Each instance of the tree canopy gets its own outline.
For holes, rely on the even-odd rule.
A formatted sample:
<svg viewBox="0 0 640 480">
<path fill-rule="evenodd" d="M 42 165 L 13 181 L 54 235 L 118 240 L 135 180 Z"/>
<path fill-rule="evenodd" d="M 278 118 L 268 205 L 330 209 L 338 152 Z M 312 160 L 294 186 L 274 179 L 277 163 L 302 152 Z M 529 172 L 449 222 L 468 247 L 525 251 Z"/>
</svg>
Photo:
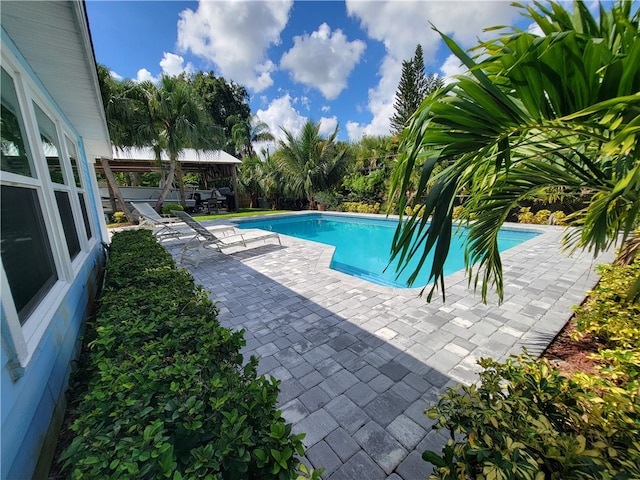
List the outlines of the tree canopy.
<svg viewBox="0 0 640 480">
<path fill-rule="evenodd" d="M 278 141 L 278 149 L 274 155 L 283 172 L 284 177 L 288 180 L 288 185 L 291 194 L 306 197 L 309 201 L 312 209 L 314 205 L 314 197 L 319 191 L 330 188 L 341 181 L 345 170 L 351 160 L 351 154 L 349 146 L 337 142 L 338 126 L 326 139 L 320 135 L 320 124 L 312 121 L 307 121 L 298 135 L 283 129 L 284 139 Z"/>
<path fill-rule="evenodd" d="M 640 166 L 637 136 L 640 129 L 640 44 L 638 40 L 639 13 L 632 11 L 632 3 L 620 1 L 607 10 L 601 5 L 597 21 L 583 2 L 575 2 L 572 13 L 557 3 L 518 7 L 541 28 L 543 36 L 513 28 L 508 34 L 479 44 L 473 59 L 448 37 L 440 34 L 448 46 L 469 70 L 469 74 L 461 76 L 427 99 L 415 114 L 403 136 L 400 156 L 391 185 L 398 201 L 401 218 L 391 249 L 404 266 L 408 258 L 417 254 L 420 261 L 411 281 L 424 265 L 428 252 L 434 252 L 429 281 L 434 281 L 429 300 L 439 284 L 445 293 L 443 269 L 453 230 L 453 209 L 459 197 L 464 196 L 463 223 L 469 226 L 465 257 L 470 282 L 481 286 L 484 300 L 489 285 L 495 285 L 501 299 L 503 294 L 502 267 L 497 244 L 498 231 L 512 209 L 524 198 L 548 199 L 553 196 L 587 196 L 587 205 L 567 218 L 572 226 L 565 238 L 571 248 L 590 248 L 595 254 L 613 245 L 621 233 L 624 239 L 637 227 L 640 208 Z M 414 170 L 421 172 L 416 195 L 424 206 L 424 216 L 414 215 L 406 221 L 401 217 L 407 202 L 406 191 Z"/>
<path fill-rule="evenodd" d="M 401 78 L 396 92 L 394 104 L 395 113 L 391 119 L 391 125 L 394 132 L 399 133 L 404 129 L 408 121 L 423 101 L 428 95 L 442 86 L 443 82 L 442 78 L 433 74 L 426 75 L 423 54 L 422 46 L 418 43 L 412 60 L 403 60 Z"/>
</svg>

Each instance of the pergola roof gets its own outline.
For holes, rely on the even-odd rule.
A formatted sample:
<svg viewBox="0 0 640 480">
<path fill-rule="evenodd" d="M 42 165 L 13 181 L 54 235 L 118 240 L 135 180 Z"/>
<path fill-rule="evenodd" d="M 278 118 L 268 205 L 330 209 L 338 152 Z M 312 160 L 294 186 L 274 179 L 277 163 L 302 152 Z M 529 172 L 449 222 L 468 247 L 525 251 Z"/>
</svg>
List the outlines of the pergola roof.
<svg viewBox="0 0 640 480">
<path fill-rule="evenodd" d="M 226 170 L 230 167 L 242 163 L 239 159 L 221 150 L 208 150 L 200 151 L 193 149 L 184 149 L 178 157 L 183 172 L 200 172 L 210 169 Z M 113 148 L 113 159 L 108 161 L 113 172 L 131 172 L 136 173 L 158 171 L 160 170 L 156 160 L 155 154 L 152 148 L 131 148 L 119 149 Z M 162 162 L 168 164 L 169 160 L 169 156 L 163 151 L 161 155 Z M 99 170 L 101 165 L 97 162 L 96 166 Z"/>
</svg>

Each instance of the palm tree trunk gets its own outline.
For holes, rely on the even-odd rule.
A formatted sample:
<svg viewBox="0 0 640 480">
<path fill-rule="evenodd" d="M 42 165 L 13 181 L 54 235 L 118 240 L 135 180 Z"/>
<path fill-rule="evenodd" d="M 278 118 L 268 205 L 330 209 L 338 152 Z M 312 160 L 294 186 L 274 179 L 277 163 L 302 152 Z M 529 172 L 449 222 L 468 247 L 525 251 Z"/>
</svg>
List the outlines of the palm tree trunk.
<svg viewBox="0 0 640 480">
<path fill-rule="evenodd" d="M 174 177 L 176 168 L 176 159 L 171 156 L 170 161 L 169 171 L 167 175 L 166 181 L 164 185 L 159 198 L 154 208 L 157 212 L 161 213 L 163 203 L 170 189 L 173 182 Z"/>
<path fill-rule="evenodd" d="M 186 211 L 186 198 L 184 188 L 183 178 L 182 174 L 181 165 L 176 161 L 176 168 L 175 172 L 179 190 L 180 200 L 182 206 Z"/>
<path fill-rule="evenodd" d="M 126 204 L 118 187 L 109 164 L 108 159 L 104 158 L 100 158 L 104 173 L 108 183 L 125 215 L 127 219 L 130 223 L 134 223 L 134 219 Z"/>
</svg>

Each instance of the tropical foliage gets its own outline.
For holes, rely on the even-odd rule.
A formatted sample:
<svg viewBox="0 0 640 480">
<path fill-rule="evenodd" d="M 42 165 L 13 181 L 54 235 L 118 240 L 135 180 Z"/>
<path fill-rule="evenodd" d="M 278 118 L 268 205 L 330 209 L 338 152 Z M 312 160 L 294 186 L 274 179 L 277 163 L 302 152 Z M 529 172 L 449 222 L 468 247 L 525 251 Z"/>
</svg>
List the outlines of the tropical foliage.
<svg viewBox="0 0 640 480">
<path fill-rule="evenodd" d="M 312 121 L 307 121 L 298 135 L 283 128 L 284 139 L 278 141 L 278 149 L 274 155 L 275 160 L 282 170 L 290 194 L 306 197 L 312 209 L 315 202 L 314 197 L 317 192 L 331 188 L 341 182 L 343 175 L 352 159 L 349 146 L 337 141 L 338 127 L 326 139 L 320 135 L 320 124 Z"/>
<path fill-rule="evenodd" d="M 639 274 L 640 262 L 628 266 L 602 266 L 602 277 L 597 287 L 590 292 L 587 302 L 576 309 L 575 336 L 579 338 L 588 335 L 600 348 L 591 358 L 596 362 L 595 374 L 574 373 L 571 377 L 555 368 L 547 361 L 524 356 L 501 363 L 490 360 L 481 360 L 480 382 L 472 386 L 460 386 L 447 390 L 438 403 L 427 409 L 428 416 L 435 421 L 434 428 L 447 431 L 450 437 L 441 452 L 427 451 L 422 457 L 434 465 L 432 479 L 484 478 L 509 479 L 627 479 L 640 477 L 640 336 L 639 331 L 640 305 L 637 300 L 628 302 L 624 296 L 634 278 Z"/>
<path fill-rule="evenodd" d="M 301 434 L 295 435 L 276 408 L 279 381 L 257 374 L 258 359 L 252 357 L 245 362 L 240 351 L 244 344 L 243 331 L 232 331 L 221 326 L 217 319 L 218 309 L 185 269 L 177 269 L 170 255 L 147 230 L 130 230 L 114 234 L 105 281 L 105 291 L 94 321 L 87 328 L 84 354 L 73 378 L 71 439 L 59 460 L 69 478 L 205 479 L 270 478 L 274 479 L 319 478 L 320 472 L 312 472 L 298 460 L 304 453 Z"/>
<path fill-rule="evenodd" d="M 559 4 L 518 6 L 533 20 L 544 35 L 518 30 L 480 44 L 473 59 L 448 37 L 441 34 L 447 45 L 470 71 L 428 98 L 413 117 L 403 136 L 399 161 L 393 177 L 393 190 L 403 213 L 415 170 L 420 174 L 415 196 L 425 207 L 424 217 L 401 218 L 393 243 L 393 253 L 403 266 L 411 255 L 420 258 L 418 270 L 423 268 L 428 252 L 435 251 L 429 279 L 435 281 L 429 299 L 439 285 L 444 290 L 443 265 L 448 252 L 453 227 L 452 214 L 459 196 L 466 197 L 463 220 L 470 227 L 465 259 L 470 279 L 476 288 L 480 282 L 484 299 L 490 284 L 494 284 L 501 299 L 503 290 L 501 262 L 497 246 L 497 232 L 511 210 L 523 199 L 584 195 L 589 201 L 565 220 L 575 228 L 565 238 L 571 248 L 589 248 L 596 254 L 610 247 L 621 233 L 626 238 L 637 225 L 640 208 L 640 166 L 637 136 L 640 128 L 640 43 L 638 39 L 639 15 L 630 2 L 617 2 L 608 12 L 601 6 L 597 21 L 584 3 L 576 2 L 572 14 Z"/>
</svg>

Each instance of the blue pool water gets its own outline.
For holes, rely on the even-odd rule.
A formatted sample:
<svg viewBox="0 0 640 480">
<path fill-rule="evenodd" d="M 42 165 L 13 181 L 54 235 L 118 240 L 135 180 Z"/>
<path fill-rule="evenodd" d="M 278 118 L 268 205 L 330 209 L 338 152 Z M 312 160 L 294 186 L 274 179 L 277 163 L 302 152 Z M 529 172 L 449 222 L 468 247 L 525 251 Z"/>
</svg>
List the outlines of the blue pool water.
<svg viewBox="0 0 640 480">
<path fill-rule="evenodd" d="M 417 260 L 412 260 L 407 268 L 397 277 L 396 269 L 397 261 L 389 266 L 390 249 L 397 222 L 394 220 L 312 214 L 302 216 L 244 221 L 237 226 L 241 228 L 257 228 L 334 246 L 336 247 L 331 264 L 332 269 L 379 284 L 401 288 L 408 288 L 407 280 L 417 265 Z M 460 236 L 453 236 L 449 255 L 445 264 L 445 276 L 464 268 L 463 243 L 467 233 L 463 230 Z M 535 237 L 538 233 L 503 229 L 498 236 L 499 250 L 503 251 Z M 432 254 L 430 254 L 414 286 L 421 286 L 427 283 Z"/>
</svg>

